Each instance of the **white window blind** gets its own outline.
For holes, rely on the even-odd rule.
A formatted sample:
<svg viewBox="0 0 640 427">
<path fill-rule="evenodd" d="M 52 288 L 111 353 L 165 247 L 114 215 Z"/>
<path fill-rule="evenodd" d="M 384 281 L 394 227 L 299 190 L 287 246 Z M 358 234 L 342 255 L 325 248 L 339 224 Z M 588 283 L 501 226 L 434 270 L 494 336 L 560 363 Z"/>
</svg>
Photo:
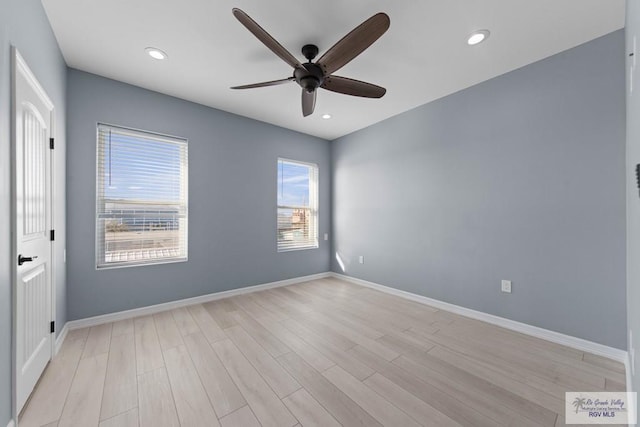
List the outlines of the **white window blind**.
<svg viewBox="0 0 640 427">
<path fill-rule="evenodd" d="M 188 212 L 188 158 L 187 141 L 183 139 L 107 125 L 99 124 L 97 128 L 97 178 L 96 239 L 96 267 L 100 268 L 182 261 L 187 260 Z"/>
<path fill-rule="evenodd" d="M 279 252 L 301 249 L 318 248 L 318 165 L 283 159 L 278 159 L 277 224 L 277 247 Z"/>
</svg>

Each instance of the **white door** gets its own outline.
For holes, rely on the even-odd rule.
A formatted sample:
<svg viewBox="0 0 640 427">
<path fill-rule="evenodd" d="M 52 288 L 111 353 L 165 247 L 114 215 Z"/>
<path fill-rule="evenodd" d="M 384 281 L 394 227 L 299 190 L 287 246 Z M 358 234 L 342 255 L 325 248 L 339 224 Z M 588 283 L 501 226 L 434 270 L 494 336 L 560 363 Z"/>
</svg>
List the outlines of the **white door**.
<svg viewBox="0 0 640 427">
<path fill-rule="evenodd" d="M 14 91 L 13 95 L 14 121 L 14 202 L 15 270 L 16 374 L 16 409 L 21 410 L 52 355 L 52 335 L 50 331 L 51 313 L 51 243 L 50 239 L 51 221 L 51 158 L 50 145 L 53 105 L 17 51 L 14 49 Z"/>
</svg>

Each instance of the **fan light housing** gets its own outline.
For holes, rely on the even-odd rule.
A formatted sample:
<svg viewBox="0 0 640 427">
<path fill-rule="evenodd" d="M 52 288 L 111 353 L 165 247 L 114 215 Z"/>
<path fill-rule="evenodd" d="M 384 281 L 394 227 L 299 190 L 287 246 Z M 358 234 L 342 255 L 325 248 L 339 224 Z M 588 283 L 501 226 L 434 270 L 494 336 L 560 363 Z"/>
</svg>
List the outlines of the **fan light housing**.
<svg viewBox="0 0 640 427">
<path fill-rule="evenodd" d="M 468 36 L 467 43 L 469 45 L 476 45 L 484 41 L 488 38 L 490 34 L 489 30 L 477 30 L 472 33 Z"/>
<path fill-rule="evenodd" d="M 325 119 L 330 119 L 332 117 L 331 114 L 326 113 L 322 115 L 322 118 Z"/>
<path fill-rule="evenodd" d="M 145 52 L 151 57 L 157 60 L 164 60 L 168 57 L 166 53 L 159 49 L 152 47 L 147 47 L 146 49 L 145 47 Z"/>
</svg>

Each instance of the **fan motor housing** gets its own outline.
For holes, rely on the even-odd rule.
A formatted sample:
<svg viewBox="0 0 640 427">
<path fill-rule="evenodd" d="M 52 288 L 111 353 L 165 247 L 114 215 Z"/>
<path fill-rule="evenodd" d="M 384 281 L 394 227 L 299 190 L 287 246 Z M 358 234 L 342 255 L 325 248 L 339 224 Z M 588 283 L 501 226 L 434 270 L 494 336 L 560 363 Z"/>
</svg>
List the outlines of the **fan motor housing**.
<svg viewBox="0 0 640 427">
<path fill-rule="evenodd" d="M 309 92 L 311 92 L 321 86 L 324 81 L 324 74 L 321 67 L 313 63 L 309 62 L 309 63 L 302 64 L 304 68 L 296 68 L 294 71 L 294 77 L 296 81 L 301 87 Z"/>
</svg>

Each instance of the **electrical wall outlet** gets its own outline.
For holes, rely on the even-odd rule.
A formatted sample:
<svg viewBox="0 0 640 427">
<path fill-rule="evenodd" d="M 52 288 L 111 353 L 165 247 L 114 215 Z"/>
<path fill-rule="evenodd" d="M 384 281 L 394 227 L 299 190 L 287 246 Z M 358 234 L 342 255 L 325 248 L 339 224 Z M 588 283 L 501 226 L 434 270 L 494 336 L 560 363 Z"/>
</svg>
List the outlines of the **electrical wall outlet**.
<svg viewBox="0 0 640 427">
<path fill-rule="evenodd" d="M 324 240 L 327 241 L 328 241 L 328 233 L 324 233 Z"/>
<path fill-rule="evenodd" d="M 501 283 L 501 291 L 507 293 L 511 293 L 512 286 L 512 282 L 509 280 L 502 280 Z"/>
<path fill-rule="evenodd" d="M 362 254 L 360 257 L 359 255 L 358 261 L 360 264 L 364 264 L 364 257 Z"/>
</svg>

